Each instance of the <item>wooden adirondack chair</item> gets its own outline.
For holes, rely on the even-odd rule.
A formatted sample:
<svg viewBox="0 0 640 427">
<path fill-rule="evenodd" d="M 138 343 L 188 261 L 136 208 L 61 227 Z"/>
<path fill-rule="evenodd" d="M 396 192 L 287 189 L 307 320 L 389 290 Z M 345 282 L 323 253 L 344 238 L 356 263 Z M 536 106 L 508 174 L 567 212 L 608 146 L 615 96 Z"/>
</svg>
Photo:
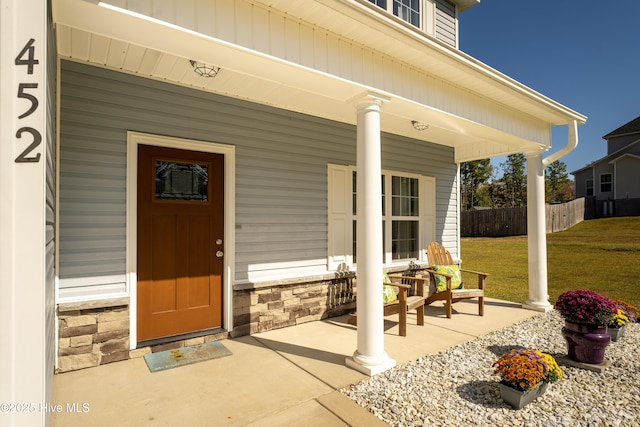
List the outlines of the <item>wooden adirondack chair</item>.
<svg viewBox="0 0 640 427">
<path fill-rule="evenodd" d="M 439 273 L 429 268 L 423 270 L 429 273 L 429 277 L 421 279 L 429 281 L 429 290 L 427 293 L 426 304 L 431 304 L 432 302 L 440 300 L 445 301 L 447 318 L 451 318 L 452 312 L 452 304 L 459 301 L 467 299 L 478 298 L 478 315 L 484 316 L 484 291 L 486 280 L 489 274 L 480 272 L 460 269 L 461 272 L 476 274 L 478 278 L 478 288 L 467 288 L 465 282 L 465 288 L 461 289 L 452 289 L 452 285 L 451 280 L 453 276 L 448 274 Z M 453 265 L 455 264 L 449 252 L 443 246 L 436 242 L 432 242 L 428 247 L 427 254 L 430 266 L 441 265 Z M 439 275 L 446 278 L 446 290 L 437 293 L 435 284 L 435 275 Z"/>
<path fill-rule="evenodd" d="M 392 281 L 391 285 L 398 288 L 397 300 L 384 305 L 384 316 L 399 314 L 399 336 L 407 337 L 407 311 L 416 309 L 417 315 L 417 323 L 420 327 L 424 325 L 424 308 L 425 304 L 424 287 L 420 281 L 415 287 L 416 295 L 409 295 L 409 292 L 412 288 L 410 281 L 414 279 L 413 277 L 406 277 L 399 275 L 388 275 Z M 348 320 L 348 324 L 357 325 L 357 315 L 353 314 Z M 382 298 L 382 286 L 380 294 Z"/>
</svg>

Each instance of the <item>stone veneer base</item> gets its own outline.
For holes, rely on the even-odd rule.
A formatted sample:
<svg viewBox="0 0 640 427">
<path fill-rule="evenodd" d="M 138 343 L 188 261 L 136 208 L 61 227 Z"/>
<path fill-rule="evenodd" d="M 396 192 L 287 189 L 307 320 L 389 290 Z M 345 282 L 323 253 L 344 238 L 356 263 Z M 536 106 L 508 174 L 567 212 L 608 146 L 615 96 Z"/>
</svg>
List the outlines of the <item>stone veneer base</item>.
<svg viewBox="0 0 640 427">
<path fill-rule="evenodd" d="M 67 372 L 138 357 L 151 353 L 251 334 L 341 315 L 355 310 L 355 291 L 353 274 L 342 278 L 320 280 L 310 283 L 292 283 L 264 287 L 234 290 L 234 329 L 230 332 L 221 332 L 194 338 L 182 339 L 153 346 L 130 350 L 130 315 L 129 298 L 123 298 L 59 304 L 58 309 L 59 328 L 58 341 L 58 373 Z"/>
</svg>

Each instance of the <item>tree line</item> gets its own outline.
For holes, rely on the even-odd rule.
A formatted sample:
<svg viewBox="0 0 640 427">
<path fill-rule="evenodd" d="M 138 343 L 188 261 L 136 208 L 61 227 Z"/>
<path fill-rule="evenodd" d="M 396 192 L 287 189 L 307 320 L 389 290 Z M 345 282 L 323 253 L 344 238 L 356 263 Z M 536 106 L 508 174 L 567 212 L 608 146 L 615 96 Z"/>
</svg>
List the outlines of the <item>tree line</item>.
<svg viewBox="0 0 640 427">
<path fill-rule="evenodd" d="M 492 207 L 490 208 L 527 206 L 527 196 L 526 158 L 523 153 L 508 155 L 506 160 L 499 165 L 499 169 L 494 168 L 489 159 L 485 159 L 462 163 L 460 167 L 461 184 L 462 210 L 468 210 L 475 206 Z M 565 163 L 556 161 L 545 168 L 546 202 L 566 202 L 574 199 L 573 182 L 568 177 Z M 501 170 L 503 176 L 497 176 Z"/>
</svg>

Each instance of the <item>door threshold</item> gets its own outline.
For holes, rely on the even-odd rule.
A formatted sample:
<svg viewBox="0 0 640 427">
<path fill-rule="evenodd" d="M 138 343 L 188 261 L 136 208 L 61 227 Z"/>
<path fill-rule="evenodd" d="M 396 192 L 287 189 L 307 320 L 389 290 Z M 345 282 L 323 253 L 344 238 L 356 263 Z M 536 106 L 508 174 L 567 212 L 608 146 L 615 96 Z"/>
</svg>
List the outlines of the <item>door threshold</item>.
<svg viewBox="0 0 640 427">
<path fill-rule="evenodd" d="M 140 341 L 137 342 L 136 348 L 149 347 L 156 346 L 162 344 L 166 344 L 178 341 L 184 340 L 222 333 L 229 332 L 225 329 L 220 327 L 218 328 L 214 328 L 169 336 L 163 337 Z"/>
</svg>

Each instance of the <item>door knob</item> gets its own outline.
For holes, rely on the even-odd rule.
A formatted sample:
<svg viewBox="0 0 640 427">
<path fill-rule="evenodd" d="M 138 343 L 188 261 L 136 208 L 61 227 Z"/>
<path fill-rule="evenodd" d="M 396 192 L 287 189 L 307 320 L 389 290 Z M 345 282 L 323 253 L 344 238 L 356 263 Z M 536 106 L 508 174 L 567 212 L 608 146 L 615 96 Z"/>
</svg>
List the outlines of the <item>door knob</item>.
<svg viewBox="0 0 640 427">
<path fill-rule="evenodd" d="M 216 257 L 220 258 L 223 257 L 224 254 L 223 251 L 217 251 L 216 253 Z"/>
</svg>

